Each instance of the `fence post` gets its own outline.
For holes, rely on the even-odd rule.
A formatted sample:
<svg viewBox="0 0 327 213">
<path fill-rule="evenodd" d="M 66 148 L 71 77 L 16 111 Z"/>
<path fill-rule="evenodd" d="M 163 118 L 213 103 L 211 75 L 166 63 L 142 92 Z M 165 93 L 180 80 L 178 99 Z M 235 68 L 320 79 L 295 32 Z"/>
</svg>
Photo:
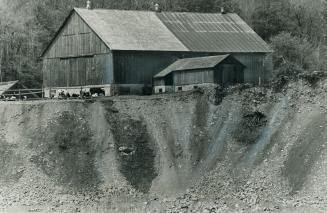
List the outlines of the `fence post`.
<svg viewBox="0 0 327 213">
<path fill-rule="evenodd" d="M 21 90 L 19 88 L 19 100 L 23 100 L 21 98 Z"/>
<path fill-rule="evenodd" d="M 44 99 L 44 86 L 42 84 L 42 89 L 41 93 L 42 91 L 41 98 Z"/>
</svg>

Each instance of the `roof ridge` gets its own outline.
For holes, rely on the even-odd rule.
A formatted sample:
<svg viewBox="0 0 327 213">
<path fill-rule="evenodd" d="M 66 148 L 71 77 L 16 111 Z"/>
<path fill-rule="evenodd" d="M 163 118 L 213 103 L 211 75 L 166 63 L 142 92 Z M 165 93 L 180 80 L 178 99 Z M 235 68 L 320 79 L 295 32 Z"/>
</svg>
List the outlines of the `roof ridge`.
<svg viewBox="0 0 327 213">
<path fill-rule="evenodd" d="M 216 14 L 225 15 L 234 14 L 239 15 L 236 13 L 225 13 L 223 14 L 219 12 L 204 12 L 186 11 L 164 11 L 158 12 L 151 10 L 145 10 L 127 9 L 122 9 L 104 8 L 97 8 L 89 9 L 81 7 L 75 7 L 72 9 L 90 10 L 97 11 L 101 10 L 108 11 L 124 11 L 139 12 L 143 12 L 160 13 L 170 13 L 187 14 L 211 14 L 209 15 Z"/>
<path fill-rule="evenodd" d="M 190 12 L 168 11 L 161 12 L 138 10 L 126 10 L 97 8 L 91 10 L 84 8 L 75 7 L 63 23 L 50 43 L 42 54 L 44 56 L 74 12 L 77 14 L 103 42 L 110 50 L 125 51 L 131 50 L 138 51 L 198 52 L 219 54 L 232 53 L 267 53 L 272 51 L 268 44 L 238 15 L 234 13 L 223 14 L 219 13 L 202 13 Z"/>
<path fill-rule="evenodd" d="M 124 11 L 139 12 L 151 12 L 155 13 L 155 11 L 147 10 L 136 10 L 120 9 L 115 9 L 97 8 L 90 9 L 84 8 L 75 7 L 72 9 L 82 10 L 97 11 L 102 11 L 100 10 L 105 11 Z"/>
<path fill-rule="evenodd" d="M 229 54 L 224 54 L 220 55 L 216 55 L 204 56 L 197 57 L 183 58 L 178 60 L 186 60 L 199 59 L 208 58 L 223 57 L 227 57 L 231 55 Z"/>
</svg>

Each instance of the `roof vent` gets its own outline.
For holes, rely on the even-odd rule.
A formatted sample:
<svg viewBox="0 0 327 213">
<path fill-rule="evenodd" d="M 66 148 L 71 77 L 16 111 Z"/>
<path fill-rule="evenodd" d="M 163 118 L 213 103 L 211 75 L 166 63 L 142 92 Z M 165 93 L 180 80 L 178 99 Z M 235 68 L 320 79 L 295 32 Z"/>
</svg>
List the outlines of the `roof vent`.
<svg viewBox="0 0 327 213">
<path fill-rule="evenodd" d="M 221 14 L 226 14 L 226 12 L 224 8 L 225 7 L 221 7 Z"/>
<path fill-rule="evenodd" d="M 90 9 L 88 10 L 92 9 L 91 6 L 91 1 L 89 0 L 87 0 L 87 4 L 86 9 Z"/>
<path fill-rule="evenodd" d="M 160 10 L 160 6 L 157 2 L 154 6 L 155 11 L 158 12 L 162 12 Z"/>
</svg>

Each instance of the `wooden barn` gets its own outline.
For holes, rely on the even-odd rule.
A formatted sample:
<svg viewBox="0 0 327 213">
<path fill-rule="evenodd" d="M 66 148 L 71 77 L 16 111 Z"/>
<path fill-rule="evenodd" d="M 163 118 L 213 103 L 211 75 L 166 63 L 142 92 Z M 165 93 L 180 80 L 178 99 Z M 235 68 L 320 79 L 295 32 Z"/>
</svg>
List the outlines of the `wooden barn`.
<svg viewBox="0 0 327 213">
<path fill-rule="evenodd" d="M 137 11 L 94 9 L 85 9 L 75 8 L 70 13 L 42 55 L 43 59 L 43 85 L 46 98 L 63 89 L 77 94 L 81 89 L 91 91 L 103 90 L 106 95 L 127 94 L 142 94 L 151 92 L 154 85 L 154 76 L 180 59 L 189 58 L 222 55 L 228 54 L 244 66 L 242 81 L 249 83 L 257 83 L 268 80 L 273 69 L 272 62 L 271 50 L 268 46 L 237 14 L 229 13 L 225 14 L 161 12 L 149 11 Z"/>
<path fill-rule="evenodd" d="M 159 73 L 154 77 L 154 86 L 155 93 L 176 92 L 184 91 L 188 91 L 194 89 L 205 86 L 213 86 L 218 85 L 227 86 L 231 84 L 244 83 L 244 72 L 245 66 L 232 56 L 230 55 L 219 55 L 217 56 L 212 56 L 180 59 Z"/>
</svg>

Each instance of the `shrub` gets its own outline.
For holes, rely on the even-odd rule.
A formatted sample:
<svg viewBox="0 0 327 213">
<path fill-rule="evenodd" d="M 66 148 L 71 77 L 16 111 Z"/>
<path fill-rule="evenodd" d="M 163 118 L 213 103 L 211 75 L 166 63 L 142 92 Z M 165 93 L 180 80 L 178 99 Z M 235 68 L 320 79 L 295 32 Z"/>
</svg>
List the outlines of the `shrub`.
<svg viewBox="0 0 327 213">
<path fill-rule="evenodd" d="M 296 77 L 299 73 L 312 71 L 317 68 L 318 64 L 317 56 L 316 58 L 315 53 L 316 49 L 308 40 L 295 36 L 291 35 L 290 33 L 282 32 L 276 36 L 271 39 L 271 44 L 274 50 L 274 55 L 273 59 L 275 68 L 274 75 L 275 78 L 280 78 L 278 77 L 284 76 L 292 79 Z"/>
</svg>

